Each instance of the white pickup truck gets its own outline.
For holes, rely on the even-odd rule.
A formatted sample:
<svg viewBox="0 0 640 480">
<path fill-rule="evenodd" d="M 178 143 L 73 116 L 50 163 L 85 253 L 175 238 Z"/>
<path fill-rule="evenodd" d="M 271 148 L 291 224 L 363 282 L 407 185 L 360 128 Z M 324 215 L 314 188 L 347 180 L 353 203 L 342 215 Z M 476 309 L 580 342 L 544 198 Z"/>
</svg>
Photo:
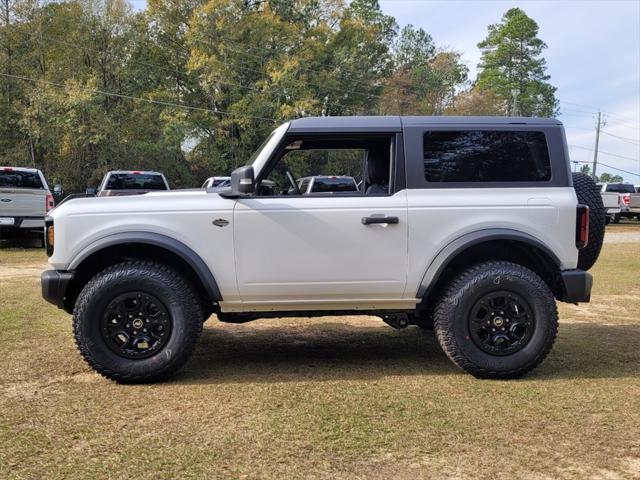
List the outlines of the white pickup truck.
<svg viewBox="0 0 640 480">
<path fill-rule="evenodd" d="M 618 193 L 601 191 L 601 195 L 606 216 L 606 223 L 608 224 L 612 222 L 614 223 L 618 223 L 620 218 L 621 208 L 621 197 Z"/>
<path fill-rule="evenodd" d="M 554 119 L 490 117 L 393 117 L 301 118 L 276 128 L 245 166 L 233 171 L 229 190 L 204 189 L 119 197 L 73 199 L 53 211 L 46 222 L 50 270 L 42 274 L 43 298 L 73 314 L 74 333 L 81 355 L 98 373 L 122 383 L 160 380 L 178 369 L 192 353 L 204 321 L 214 312 L 220 321 L 239 323 L 266 317 L 374 314 L 397 329 L 411 324 L 434 329 L 442 349 L 454 363 L 477 378 L 516 378 L 543 362 L 557 335 L 558 319 L 555 301 L 589 302 L 592 280 L 589 270 L 598 257 L 604 235 L 604 212 L 599 191 L 590 178 L 570 172 L 563 124 Z M 295 179 L 330 174 L 362 179 L 356 191 L 304 194 Z"/>
<path fill-rule="evenodd" d="M 631 193 L 629 201 L 629 212 L 634 215 L 637 220 L 640 220 L 640 187 L 636 187 L 636 193 Z"/>
<path fill-rule="evenodd" d="M 0 237 L 22 232 L 34 233 L 42 237 L 44 230 L 44 220 L 46 215 L 54 206 L 54 198 L 41 171 L 33 168 L 7 167 L 0 167 Z"/>
<path fill-rule="evenodd" d="M 627 183 L 599 183 L 598 186 L 603 196 L 603 201 L 613 205 L 613 201 L 609 198 L 605 198 L 605 194 L 615 194 L 618 198 L 618 212 L 615 207 L 609 207 L 607 210 L 607 217 L 614 223 L 618 223 L 621 217 L 632 219 L 636 214 L 630 210 L 631 197 L 636 191 L 634 185 Z"/>
</svg>

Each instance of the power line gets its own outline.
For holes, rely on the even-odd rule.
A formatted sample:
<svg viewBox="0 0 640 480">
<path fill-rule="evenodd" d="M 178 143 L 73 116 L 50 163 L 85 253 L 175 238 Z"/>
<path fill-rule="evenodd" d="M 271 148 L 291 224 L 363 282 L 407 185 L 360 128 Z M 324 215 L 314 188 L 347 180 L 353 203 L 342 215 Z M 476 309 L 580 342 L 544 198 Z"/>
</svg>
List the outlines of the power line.
<svg viewBox="0 0 640 480">
<path fill-rule="evenodd" d="M 603 133 L 607 135 L 623 141 L 627 143 L 629 143 L 640 146 L 640 142 L 636 140 L 626 137 L 619 136 L 603 130 L 601 130 L 601 133 Z"/>
<path fill-rule="evenodd" d="M 78 86 L 77 88 L 83 91 L 109 96 L 122 98 L 170 107 L 182 108 L 195 111 L 199 111 L 228 116 L 234 118 L 238 117 L 269 121 L 276 123 L 275 119 L 271 118 L 255 116 L 243 114 L 236 114 L 226 111 L 218 110 L 214 110 L 206 108 L 149 99 L 122 94 L 83 87 Z M 17 79 L 34 83 L 43 83 L 57 87 L 69 89 L 69 86 L 61 83 L 17 75 L 9 74 L 0 72 L 1 76 Z"/>
<path fill-rule="evenodd" d="M 564 125 L 565 128 L 579 130 L 583 130 L 593 132 L 594 130 L 593 128 L 579 127 L 574 126 Z"/>
<path fill-rule="evenodd" d="M 619 158 L 634 161 L 640 161 L 640 159 L 638 159 L 617 154 L 603 151 L 599 149 L 599 153 Z M 576 148 L 585 150 L 590 151 L 594 151 L 594 149 L 578 145 L 569 144 L 568 146 L 572 148 Z"/>
<path fill-rule="evenodd" d="M 636 176 L 640 177 L 640 174 L 632 172 L 627 170 L 621 169 L 605 163 L 599 162 L 599 164 L 608 168 L 625 173 Z M 590 161 L 571 161 L 574 163 L 586 164 L 590 164 L 592 162 Z"/>
<path fill-rule="evenodd" d="M 372 99 L 380 99 L 384 95 L 355 90 L 336 87 L 332 87 L 307 80 L 306 83 L 319 89 L 343 94 L 348 93 Z M 147 66 L 174 73 L 181 75 L 185 75 L 185 73 L 170 67 L 166 67 L 155 64 L 132 59 L 128 59 L 126 62 Z M 258 92 L 264 92 L 267 90 L 252 86 L 222 80 L 219 76 L 212 79 L 218 83 L 246 89 Z M 254 84 L 260 81 L 271 82 L 272 80 L 265 76 L 263 71 L 248 67 L 241 63 L 240 69 L 256 73 L 261 77 L 253 81 Z M 48 37 L 47 41 L 74 48 L 79 45 Z M 262 62 L 265 58 L 250 54 L 244 51 L 225 45 L 226 49 L 245 55 L 260 59 Z M 285 95 L 290 95 L 286 88 L 270 85 L 268 89 Z M 233 66 L 217 58 L 209 58 L 209 61 L 225 67 L 233 68 Z M 298 66 L 297 71 L 315 72 L 313 68 Z M 211 46 L 216 46 L 201 39 L 195 39 L 196 42 Z M 190 53 L 190 49 L 179 47 L 186 53 Z M 376 86 L 378 89 L 381 85 Z M 33 32 L 32 36 L 36 35 Z"/>
<path fill-rule="evenodd" d="M 635 128 L 640 127 L 640 123 L 635 122 L 635 121 L 607 111 L 601 111 L 598 107 L 576 103 L 569 102 L 560 100 L 560 103 L 566 104 L 589 109 L 590 113 L 594 114 L 600 111 L 604 114 L 609 117 L 615 117 L 619 119 L 613 121 Z M 633 127 L 630 125 L 633 124 Z"/>
</svg>

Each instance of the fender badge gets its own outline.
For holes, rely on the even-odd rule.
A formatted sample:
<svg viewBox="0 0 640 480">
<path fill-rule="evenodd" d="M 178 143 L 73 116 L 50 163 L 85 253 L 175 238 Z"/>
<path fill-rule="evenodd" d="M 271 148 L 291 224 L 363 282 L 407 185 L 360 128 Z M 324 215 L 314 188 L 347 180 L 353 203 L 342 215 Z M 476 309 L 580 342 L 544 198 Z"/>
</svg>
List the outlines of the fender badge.
<svg viewBox="0 0 640 480">
<path fill-rule="evenodd" d="M 229 221 L 225 219 L 220 218 L 212 221 L 212 224 L 219 227 L 223 227 L 228 225 L 229 223 Z"/>
</svg>

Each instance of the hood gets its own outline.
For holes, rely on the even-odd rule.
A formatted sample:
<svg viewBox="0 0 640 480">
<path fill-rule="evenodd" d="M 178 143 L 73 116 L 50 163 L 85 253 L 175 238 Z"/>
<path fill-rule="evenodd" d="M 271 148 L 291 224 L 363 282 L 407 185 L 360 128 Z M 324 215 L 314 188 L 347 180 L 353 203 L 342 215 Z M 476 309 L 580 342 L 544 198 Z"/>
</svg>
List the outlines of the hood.
<svg viewBox="0 0 640 480">
<path fill-rule="evenodd" d="M 55 218 L 61 216 L 114 214 L 120 212 L 129 214 L 147 214 L 153 212 L 169 212 L 219 210 L 232 209 L 235 201 L 223 198 L 215 193 L 209 193 L 201 189 L 190 189 L 188 190 L 176 190 L 151 192 L 139 195 L 76 198 L 66 201 L 51 211 L 49 215 Z"/>
</svg>

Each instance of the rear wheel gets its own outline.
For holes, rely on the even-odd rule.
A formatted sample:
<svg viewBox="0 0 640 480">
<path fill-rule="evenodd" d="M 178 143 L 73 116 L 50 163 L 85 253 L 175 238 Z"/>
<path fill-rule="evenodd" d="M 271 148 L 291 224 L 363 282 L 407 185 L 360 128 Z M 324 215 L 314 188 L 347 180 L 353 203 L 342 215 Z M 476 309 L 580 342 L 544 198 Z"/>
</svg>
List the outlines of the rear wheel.
<svg viewBox="0 0 640 480">
<path fill-rule="evenodd" d="M 605 231 L 605 220 L 606 214 L 599 188 L 595 183 L 592 178 L 585 174 L 577 172 L 573 172 L 573 184 L 579 203 L 589 206 L 589 238 L 587 246 L 579 251 L 578 264 L 578 268 L 584 270 L 589 270 L 595 263 L 600 253 L 602 247 Z M 620 218 L 619 213 L 613 218 L 613 223 L 618 223 Z"/>
<path fill-rule="evenodd" d="M 457 366 L 479 378 L 507 379 L 520 377 L 539 365 L 550 351 L 555 340 L 558 326 L 558 317 L 554 296 L 544 281 L 536 274 L 523 266 L 503 261 L 494 261 L 480 264 L 461 273 L 452 280 L 435 309 L 434 316 L 435 331 L 442 349 Z"/>
<path fill-rule="evenodd" d="M 122 383 L 150 382 L 164 379 L 184 364 L 192 352 L 202 328 L 203 318 L 199 300 L 192 287 L 176 272 L 160 264 L 141 261 L 119 263 L 96 275 L 84 288 L 78 298 L 74 311 L 74 330 L 76 342 L 81 354 L 90 366 L 103 376 Z"/>
</svg>

